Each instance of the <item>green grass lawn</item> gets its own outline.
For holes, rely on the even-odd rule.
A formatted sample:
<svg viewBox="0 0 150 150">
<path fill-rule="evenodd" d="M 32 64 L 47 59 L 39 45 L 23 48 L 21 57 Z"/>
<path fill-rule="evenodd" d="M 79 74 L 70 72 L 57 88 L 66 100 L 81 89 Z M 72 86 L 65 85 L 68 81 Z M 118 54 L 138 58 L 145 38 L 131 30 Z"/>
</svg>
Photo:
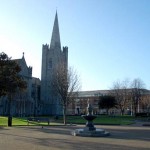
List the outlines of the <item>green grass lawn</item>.
<svg viewBox="0 0 150 150">
<path fill-rule="evenodd" d="M 135 118 L 134 117 L 126 116 L 117 116 L 113 117 L 109 116 L 97 116 L 97 118 L 93 121 L 95 125 L 96 124 L 104 124 L 108 125 L 106 124 L 111 125 L 128 125 L 134 123 Z M 78 124 L 85 124 L 86 122 L 86 120 L 80 116 L 68 116 L 67 119 L 67 123 Z M 63 119 L 61 118 L 58 120 L 60 121 Z"/>
<path fill-rule="evenodd" d="M 0 117 L 0 126 L 6 126 L 7 124 L 7 120 L 9 120 L 5 117 Z"/>
<path fill-rule="evenodd" d="M 15 126 L 27 126 L 28 125 L 27 118 L 25 117 L 20 118 L 18 117 L 13 117 L 12 120 L 12 125 Z M 8 120 L 8 118 L 6 117 L 1 117 L 0 115 L 0 126 L 7 126 Z M 46 126 L 49 124 L 47 122 L 43 123 L 33 122 L 28 124 L 34 126 L 39 125 Z M 48 118 L 51 118 L 50 123 L 50 125 L 59 125 L 63 122 L 61 121 L 56 122 L 51 120 L 55 120 L 51 117 Z"/>
<path fill-rule="evenodd" d="M 97 118 L 93 121 L 95 125 L 96 124 L 115 125 L 128 125 L 134 123 L 134 120 L 138 118 L 136 118 L 131 116 L 97 116 Z M 84 124 L 86 123 L 86 119 L 85 121 L 81 116 L 67 116 L 67 123 L 69 124 L 73 123 L 71 124 Z M 12 124 L 12 125 L 16 126 L 20 126 L 22 125 L 26 126 L 28 124 L 27 122 L 27 118 L 19 118 L 13 117 Z M 50 125 L 59 125 L 63 123 L 63 117 L 59 117 L 58 120 L 55 120 L 51 117 L 50 116 L 51 120 Z M 0 126 L 7 126 L 7 117 L 0 117 Z M 33 124 L 29 124 L 32 125 L 47 125 L 47 123 L 31 123 Z"/>
<path fill-rule="evenodd" d="M 27 120 L 24 118 L 16 118 L 14 116 L 12 121 L 13 125 L 27 125 Z M 0 117 L 0 126 L 7 126 L 8 118 L 6 117 Z"/>
</svg>

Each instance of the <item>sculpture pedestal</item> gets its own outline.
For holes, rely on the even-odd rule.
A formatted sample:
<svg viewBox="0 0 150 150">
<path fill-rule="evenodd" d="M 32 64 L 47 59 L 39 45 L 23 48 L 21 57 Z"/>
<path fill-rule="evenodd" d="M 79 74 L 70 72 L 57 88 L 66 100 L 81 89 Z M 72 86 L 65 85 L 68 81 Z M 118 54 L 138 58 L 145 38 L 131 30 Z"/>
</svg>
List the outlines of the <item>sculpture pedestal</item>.
<svg viewBox="0 0 150 150">
<path fill-rule="evenodd" d="M 88 114 L 86 115 L 82 115 L 82 116 L 86 121 L 87 119 L 86 126 L 86 127 L 82 129 L 77 129 L 71 132 L 72 135 L 77 136 L 93 137 L 102 137 L 110 135 L 110 133 L 105 131 L 104 129 L 97 129 L 94 127 L 93 120 L 98 116 L 92 115 L 92 107 L 90 103 L 89 102 L 87 108 Z"/>
<path fill-rule="evenodd" d="M 104 137 L 110 135 L 110 133 L 105 131 L 106 130 L 102 129 L 89 130 L 86 128 L 82 128 L 84 129 L 77 129 L 73 131 L 72 130 L 72 135 L 76 136 L 91 137 Z"/>
</svg>

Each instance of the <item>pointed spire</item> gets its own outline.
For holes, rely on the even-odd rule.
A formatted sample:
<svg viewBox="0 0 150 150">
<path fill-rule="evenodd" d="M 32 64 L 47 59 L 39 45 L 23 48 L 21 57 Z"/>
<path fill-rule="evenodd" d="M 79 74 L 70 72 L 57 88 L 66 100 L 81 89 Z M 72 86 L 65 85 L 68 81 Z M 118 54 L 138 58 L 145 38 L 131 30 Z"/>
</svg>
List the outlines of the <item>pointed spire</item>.
<svg viewBox="0 0 150 150">
<path fill-rule="evenodd" d="M 54 48 L 56 46 L 61 48 L 60 37 L 59 30 L 59 26 L 58 21 L 57 10 L 56 13 L 54 23 L 52 34 L 50 46 L 50 48 Z"/>
<path fill-rule="evenodd" d="M 23 54 L 22 58 L 24 58 L 24 51 Z"/>
</svg>

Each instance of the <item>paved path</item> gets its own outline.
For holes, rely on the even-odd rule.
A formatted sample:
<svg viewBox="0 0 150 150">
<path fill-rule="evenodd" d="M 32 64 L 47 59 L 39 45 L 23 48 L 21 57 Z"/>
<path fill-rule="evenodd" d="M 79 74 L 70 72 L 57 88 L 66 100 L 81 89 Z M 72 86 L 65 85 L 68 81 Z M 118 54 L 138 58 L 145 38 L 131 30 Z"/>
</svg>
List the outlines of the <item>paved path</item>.
<svg viewBox="0 0 150 150">
<path fill-rule="evenodd" d="M 112 134 L 108 137 L 93 138 L 91 137 L 80 137 L 72 136 L 70 133 L 73 129 L 85 127 L 80 125 L 81 126 L 53 126 L 41 128 L 40 126 L 30 126 L 22 127 L 24 126 L 16 127 L 0 127 L 0 150 L 149 150 L 150 148 L 150 127 L 134 126 L 96 126 L 96 128 L 103 128 L 110 132 Z"/>
</svg>

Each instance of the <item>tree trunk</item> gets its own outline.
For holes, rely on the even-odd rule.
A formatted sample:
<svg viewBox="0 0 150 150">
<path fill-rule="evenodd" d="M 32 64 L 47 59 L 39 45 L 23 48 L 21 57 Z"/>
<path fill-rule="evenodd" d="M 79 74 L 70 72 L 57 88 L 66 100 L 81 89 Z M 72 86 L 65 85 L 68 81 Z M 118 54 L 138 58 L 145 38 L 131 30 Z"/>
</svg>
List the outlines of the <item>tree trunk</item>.
<svg viewBox="0 0 150 150">
<path fill-rule="evenodd" d="M 106 112 L 108 116 L 109 109 L 106 109 Z"/>
<path fill-rule="evenodd" d="M 12 125 L 12 121 L 11 108 L 11 103 L 12 99 L 11 96 L 13 95 L 10 94 L 8 98 L 8 126 L 11 127 Z"/>
<path fill-rule="evenodd" d="M 121 116 L 125 115 L 124 114 L 124 109 L 121 109 Z"/>
<path fill-rule="evenodd" d="M 66 125 L 66 106 L 64 106 L 63 109 L 63 117 L 64 125 Z"/>
<path fill-rule="evenodd" d="M 136 116 L 137 110 L 137 106 L 134 106 L 134 116 Z"/>
<path fill-rule="evenodd" d="M 12 116 L 8 116 L 8 126 L 11 127 L 12 125 Z"/>
</svg>

